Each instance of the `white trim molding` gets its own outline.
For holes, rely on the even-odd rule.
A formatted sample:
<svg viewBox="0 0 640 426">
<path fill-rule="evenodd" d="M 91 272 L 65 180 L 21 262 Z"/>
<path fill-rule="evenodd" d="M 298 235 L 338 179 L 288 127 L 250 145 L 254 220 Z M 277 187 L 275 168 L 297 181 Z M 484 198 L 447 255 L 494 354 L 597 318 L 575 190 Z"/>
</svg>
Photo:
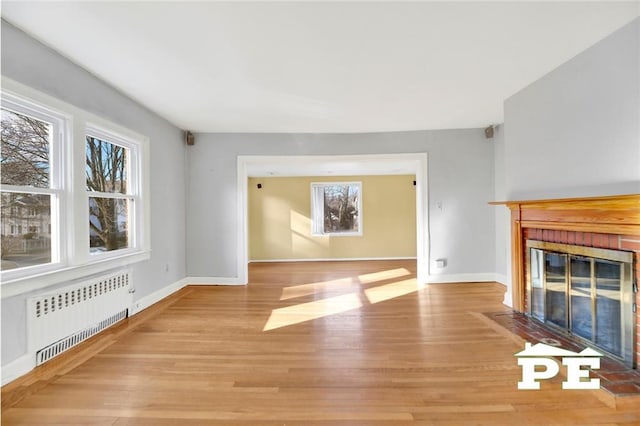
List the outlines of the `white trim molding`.
<svg viewBox="0 0 640 426">
<path fill-rule="evenodd" d="M 497 277 L 495 273 L 465 273 L 461 274 L 453 274 L 431 275 L 428 277 L 427 282 L 429 284 L 448 283 L 462 283 L 485 282 L 497 282 Z"/>
<path fill-rule="evenodd" d="M 289 262 L 329 262 L 336 261 L 334 262 L 351 261 L 374 261 L 397 260 L 415 260 L 418 258 L 414 257 L 377 257 L 355 258 L 304 258 L 282 259 L 253 259 L 249 260 L 249 263 L 266 263 Z"/>
<path fill-rule="evenodd" d="M 495 276 L 495 281 L 508 287 L 510 286 L 509 281 L 507 276 L 503 274 L 500 274 L 496 273 Z"/>
<path fill-rule="evenodd" d="M 1 371 L 1 385 L 3 386 L 24 375 L 36 367 L 36 358 L 35 354 L 27 353 L 5 365 L 3 365 Z"/>
<path fill-rule="evenodd" d="M 183 278 L 156 291 L 133 302 L 129 312 L 129 316 L 132 316 L 140 312 L 183 288 L 187 285 L 187 279 Z"/>
<path fill-rule="evenodd" d="M 214 286 L 219 285 L 244 285 L 248 284 L 242 279 L 238 277 L 188 277 L 184 279 L 186 281 L 186 285 L 210 285 Z"/>
<path fill-rule="evenodd" d="M 508 286 L 504 296 L 503 302 L 502 303 L 506 306 L 510 308 L 513 308 L 513 298 L 510 285 Z"/>
</svg>

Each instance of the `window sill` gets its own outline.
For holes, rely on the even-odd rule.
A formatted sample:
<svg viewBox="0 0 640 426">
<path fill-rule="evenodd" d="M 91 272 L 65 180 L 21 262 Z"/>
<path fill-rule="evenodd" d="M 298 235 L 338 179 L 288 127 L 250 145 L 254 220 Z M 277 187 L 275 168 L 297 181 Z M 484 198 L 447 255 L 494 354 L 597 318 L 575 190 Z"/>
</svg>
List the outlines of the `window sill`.
<svg viewBox="0 0 640 426">
<path fill-rule="evenodd" d="M 71 266 L 65 267 L 39 274 L 3 281 L 0 287 L 1 299 L 17 296 L 59 284 L 81 279 L 86 277 L 113 269 L 127 266 L 139 262 L 150 259 L 151 255 L 151 250 L 139 251 L 116 257 L 111 257 L 99 260 L 95 260 L 90 263 L 78 266 Z"/>
<path fill-rule="evenodd" d="M 360 237 L 364 236 L 362 232 L 336 232 L 334 233 L 313 233 L 312 236 L 317 237 Z"/>
</svg>

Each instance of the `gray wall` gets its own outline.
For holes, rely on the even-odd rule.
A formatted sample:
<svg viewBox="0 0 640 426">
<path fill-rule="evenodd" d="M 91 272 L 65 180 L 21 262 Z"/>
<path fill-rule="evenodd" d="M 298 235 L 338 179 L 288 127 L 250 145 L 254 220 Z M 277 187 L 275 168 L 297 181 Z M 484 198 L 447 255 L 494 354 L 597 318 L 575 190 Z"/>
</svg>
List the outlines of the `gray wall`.
<svg viewBox="0 0 640 426">
<path fill-rule="evenodd" d="M 495 225 L 494 208 L 486 204 L 494 198 L 493 181 L 493 142 L 485 140 L 482 129 L 457 130 L 361 134 L 197 134 L 195 145 L 187 149 L 188 164 L 187 251 L 187 271 L 189 276 L 236 277 L 237 230 L 236 165 L 237 155 L 342 155 L 428 152 L 428 163 L 431 260 L 442 257 L 448 258 L 448 265 L 442 274 L 493 273 L 495 269 Z M 435 208 L 435 202 L 442 202 L 442 211 Z"/>
<path fill-rule="evenodd" d="M 510 230 L 510 213 L 507 208 L 500 206 L 493 207 L 495 211 L 496 259 L 495 270 L 499 280 L 505 284 L 510 282 L 510 244 L 509 240 Z M 507 199 L 506 186 L 505 142 L 504 133 L 504 125 L 500 125 L 495 128 L 494 137 L 494 201 L 503 201 Z"/>
<path fill-rule="evenodd" d="M 603 195 L 640 192 L 640 17 L 505 101 L 505 138 L 506 195 L 510 199 L 521 199 Z"/>
<path fill-rule="evenodd" d="M 17 81 L 126 127 L 150 138 L 151 188 L 151 259 L 137 264 L 132 268 L 137 300 L 185 277 L 186 273 L 185 260 L 185 154 L 181 130 L 149 111 L 84 70 L 33 39 L 7 22 L 2 20 L 1 30 L 2 42 L 2 75 Z M 26 353 L 25 295 L 2 300 L 2 366 Z M 165 271 L 165 264 L 169 264 L 169 270 Z"/>
<path fill-rule="evenodd" d="M 495 149 L 495 199 L 510 200 L 610 195 L 640 192 L 640 18 L 632 22 L 578 55 L 505 101 L 505 122 L 502 128 L 502 139 L 497 138 Z M 496 274 L 507 276 L 507 283 L 512 282 L 508 250 L 510 246 L 509 213 L 507 207 L 496 207 Z M 504 302 L 511 305 L 510 284 Z"/>
</svg>

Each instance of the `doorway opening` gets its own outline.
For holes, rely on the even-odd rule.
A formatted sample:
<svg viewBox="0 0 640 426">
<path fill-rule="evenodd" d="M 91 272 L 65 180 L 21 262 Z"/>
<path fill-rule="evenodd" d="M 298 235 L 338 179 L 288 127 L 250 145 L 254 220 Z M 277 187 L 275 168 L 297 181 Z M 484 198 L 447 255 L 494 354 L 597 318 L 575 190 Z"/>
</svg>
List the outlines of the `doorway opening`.
<svg viewBox="0 0 640 426">
<path fill-rule="evenodd" d="M 427 158 L 427 153 L 405 154 L 356 155 L 338 156 L 239 156 L 237 172 L 238 198 L 238 231 L 239 239 L 237 271 L 239 283 L 247 283 L 248 277 L 249 249 L 248 219 L 249 215 L 248 202 L 248 178 L 274 176 L 283 177 L 318 176 L 391 175 L 408 174 L 415 175 L 416 221 L 416 263 L 418 284 L 425 284 L 428 276 L 428 247 Z"/>
</svg>

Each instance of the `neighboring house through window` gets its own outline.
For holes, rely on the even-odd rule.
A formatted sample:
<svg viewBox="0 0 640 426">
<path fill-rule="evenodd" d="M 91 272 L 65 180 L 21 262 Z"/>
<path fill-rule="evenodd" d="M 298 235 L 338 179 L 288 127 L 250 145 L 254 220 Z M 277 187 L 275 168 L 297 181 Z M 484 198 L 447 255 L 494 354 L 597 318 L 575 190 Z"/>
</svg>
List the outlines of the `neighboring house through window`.
<svg viewBox="0 0 640 426">
<path fill-rule="evenodd" d="M 2 229 L 1 239 L 2 261 L 1 270 L 48 264 L 59 262 L 59 257 L 61 240 L 55 222 L 53 228 L 54 232 L 39 232 L 50 229 L 53 217 L 59 217 L 59 200 L 63 190 L 61 174 L 62 165 L 57 161 L 57 154 L 60 149 L 60 134 L 64 129 L 62 117 L 40 106 L 9 98 L 3 100 L 1 112 L 1 201 Z"/>
</svg>

